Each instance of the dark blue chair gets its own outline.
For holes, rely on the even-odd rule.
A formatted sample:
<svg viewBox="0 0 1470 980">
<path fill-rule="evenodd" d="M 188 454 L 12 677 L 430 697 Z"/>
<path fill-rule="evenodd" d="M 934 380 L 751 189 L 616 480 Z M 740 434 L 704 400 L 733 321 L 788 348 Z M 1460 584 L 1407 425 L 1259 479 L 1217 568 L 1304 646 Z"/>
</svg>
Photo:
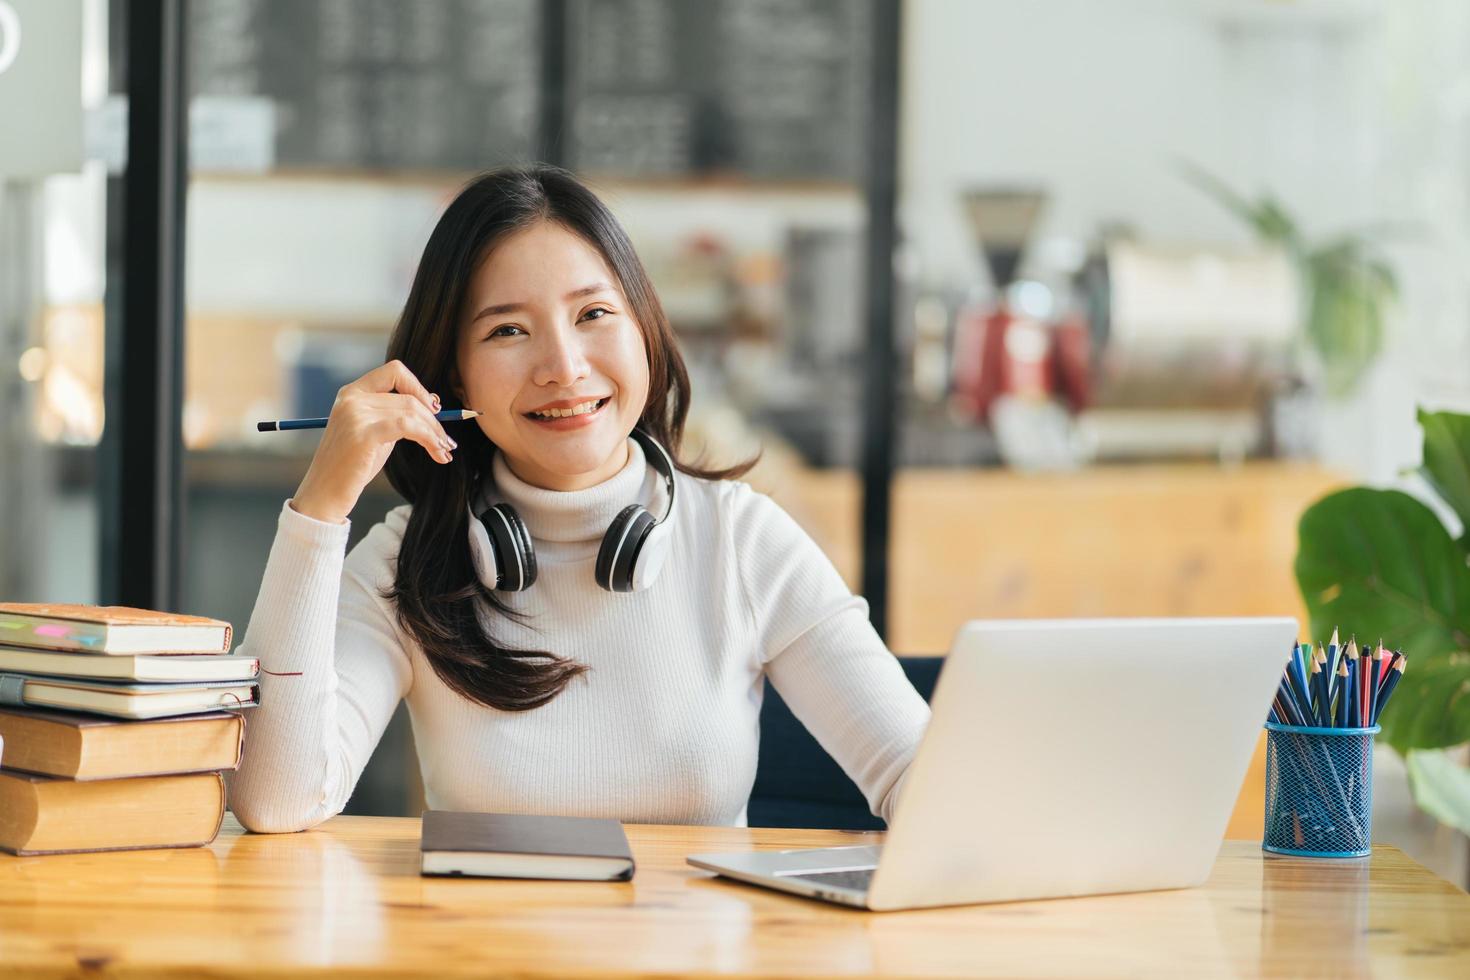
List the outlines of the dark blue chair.
<svg viewBox="0 0 1470 980">
<path fill-rule="evenodd" d="M 761 735 L 756 776 L 747 812 L 750 827 L 818 828 L 852 830 L 885 830 L 884 821 L 872 815 L 862 793 L 791 712 L 772 685 L 767 684 L 760 716 Z M 899 657 L 905 673 L 915 688 L 926 700 L 931 699 L 943 659 L 937 656 Z"/>
</svg>

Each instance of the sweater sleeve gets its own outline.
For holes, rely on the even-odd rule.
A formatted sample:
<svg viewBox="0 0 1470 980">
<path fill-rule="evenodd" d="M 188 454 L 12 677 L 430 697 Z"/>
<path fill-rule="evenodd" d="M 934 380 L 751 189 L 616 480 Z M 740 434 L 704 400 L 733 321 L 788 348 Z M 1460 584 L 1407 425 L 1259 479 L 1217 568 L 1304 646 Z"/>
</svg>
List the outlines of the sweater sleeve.
<svg viewBox="0 0 1470 980">
<path fill-rule="evenodd" d="M 341 811 L 400 700 L 407 694 L 413 672 L 390 603 L 378 593 L 390 583 L 405 518 L 397 511 L 372 529 L 345 559 L 348 525 L 324 523 L 299 513 L 285 503 L 241 652 L 259 658 L 262 667 L 260 705 L 248 711 L 241 767 L 228 777 L 229 804 L 244 827 L 256 832 L 289 832 L 310 828 Z"/>
<path fill-rule="evenodd" d="M 864 794 L 874 815 L 891 820 L 901 784 L 929 721 L 929 708 L 869 622 L 867 601 L 852 594 L 827 556 L 802 528 L 770 498 L 738 482 L 730 490 L 732 540 L 726 545 L 734 549 L 765 672 L 794 713 Z"/>
</svg>

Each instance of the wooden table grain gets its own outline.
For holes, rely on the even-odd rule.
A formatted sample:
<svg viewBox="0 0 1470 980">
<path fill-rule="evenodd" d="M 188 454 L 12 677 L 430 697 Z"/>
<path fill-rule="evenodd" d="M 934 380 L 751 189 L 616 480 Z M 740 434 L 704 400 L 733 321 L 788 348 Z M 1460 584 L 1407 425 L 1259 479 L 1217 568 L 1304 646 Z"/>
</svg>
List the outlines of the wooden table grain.
<svg viewBox="0 0 1470 980">
<path fill-rule="evenodd" d="M 718 879 L 686 866 L 684 856 L 693 852 L 873 842 L 879 835 L 820 831 L 629 825 L 638 871 L 633 883 L 565 883 L 426 878 L 418 876 L 418 819 L 339 817 L 306 834 L 247 835 L 231 820 L 210 848 L 0 859 L 0 976 L 141 976 L 394 975 L 441 977 L 481 974 L 568 977 L 746 975 L 773 976 L 1089 976 L 1470 977 L 1470 896 L 1389 847 L 1378 847 L 1369 861 L 1320 861 L 1264 855 L 1255 843 L 1226 840 L 1209 883 L 1190 890 L 879 914 L 845 909 Z"/>
</svg>

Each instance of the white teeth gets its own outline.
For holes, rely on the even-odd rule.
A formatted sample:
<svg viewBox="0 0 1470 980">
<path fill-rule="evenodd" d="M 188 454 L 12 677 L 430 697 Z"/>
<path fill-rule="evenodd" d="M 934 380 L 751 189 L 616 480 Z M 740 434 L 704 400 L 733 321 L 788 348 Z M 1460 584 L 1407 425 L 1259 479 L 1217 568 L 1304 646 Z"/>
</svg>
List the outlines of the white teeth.
<svg viewBox="0 0 1470 980">
<path fill-rule="evenodd" d="M 584 414 L 595 410 L 602 400 L 597 399 L 585 402 L 572 408 L 564 409 L 554 409 L 543 412 L 537 412 L 529 413 L 536 417 L 547 418 L 561 418 Z"/>
</svg>

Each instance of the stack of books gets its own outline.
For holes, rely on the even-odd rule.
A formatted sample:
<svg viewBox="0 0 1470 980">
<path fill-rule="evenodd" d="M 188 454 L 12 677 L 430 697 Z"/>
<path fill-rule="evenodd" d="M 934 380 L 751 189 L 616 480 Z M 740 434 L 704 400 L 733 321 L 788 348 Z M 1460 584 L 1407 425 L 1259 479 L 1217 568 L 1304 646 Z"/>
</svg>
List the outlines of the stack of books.
<svg viewBox="0 0 1470 980">
<path fill-rule="evenodd" d="M 237 768 L 243 743 L 244 717 L 235 710 L 258 703 L 258 659 L 230 655 L 231 624 L 219 620 L 124 607 L 0 603 L 0 849 L 19 855 L 202 845 L 215 839 L 226 807 L 222 771 Z"/>
</svg>

